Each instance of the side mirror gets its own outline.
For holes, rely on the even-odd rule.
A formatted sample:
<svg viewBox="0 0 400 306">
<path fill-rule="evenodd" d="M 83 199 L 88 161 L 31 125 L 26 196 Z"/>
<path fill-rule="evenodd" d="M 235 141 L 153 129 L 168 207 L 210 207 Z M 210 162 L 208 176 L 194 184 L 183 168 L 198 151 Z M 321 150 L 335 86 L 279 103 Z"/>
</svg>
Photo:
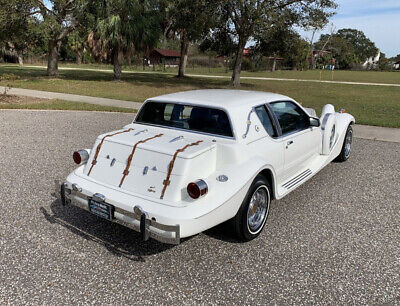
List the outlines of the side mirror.
<svg viewBox="0 0 400 306">
<path fill-rule="evenodd" d="M 319 127 L 320 125 L 320 121 L 319 119 L 314 117 L 310 117 L 310 127 Z"/>
</svg>

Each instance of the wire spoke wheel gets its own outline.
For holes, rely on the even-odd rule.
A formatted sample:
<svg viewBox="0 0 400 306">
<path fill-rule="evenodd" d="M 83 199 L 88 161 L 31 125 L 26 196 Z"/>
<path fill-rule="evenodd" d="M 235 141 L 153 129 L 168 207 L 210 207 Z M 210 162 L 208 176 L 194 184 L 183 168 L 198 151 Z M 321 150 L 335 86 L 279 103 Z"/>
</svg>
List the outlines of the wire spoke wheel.
<svg viewBox="0 0 400 306">
<path fill-rule="evenodd" d="M 247 223 L 248 229 L 250 233 L 255 234 L 259 232 L 262 228 L 265 222 L 266 218 L 268 214 L 270 199 L 270 194 L 268 188 L 264 185 L 257 188 L 254 192 L 250 200 L 247 212 Z"/>
<path fill-rule="evenodd" d="M 353 138 L 353 131 L 351 130 L 349 130 L 346 136 L 345 143 L 345 148 L 344 146 L 345 153 L 344 151 L 346 160 L 350 155 L 351 149 Z"/>
</svg>

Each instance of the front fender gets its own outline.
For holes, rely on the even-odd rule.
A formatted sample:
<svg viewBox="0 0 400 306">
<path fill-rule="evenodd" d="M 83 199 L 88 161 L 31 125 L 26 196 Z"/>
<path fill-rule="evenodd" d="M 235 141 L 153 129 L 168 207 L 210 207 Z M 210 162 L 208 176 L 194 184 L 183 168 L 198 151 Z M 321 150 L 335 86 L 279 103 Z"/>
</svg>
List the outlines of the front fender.
<svg viewBox="0 0 400 306">
<path fill-rule="evenodd" d="M 355 122 L 355 118 L 351 115 L 347 113 L 335 113 L 336 119 L 336 127 L 339 134 L 340 135 L 341 135 L 347 131 L 347 127 L 351 124 L 354 124 Z"/>
</svg>

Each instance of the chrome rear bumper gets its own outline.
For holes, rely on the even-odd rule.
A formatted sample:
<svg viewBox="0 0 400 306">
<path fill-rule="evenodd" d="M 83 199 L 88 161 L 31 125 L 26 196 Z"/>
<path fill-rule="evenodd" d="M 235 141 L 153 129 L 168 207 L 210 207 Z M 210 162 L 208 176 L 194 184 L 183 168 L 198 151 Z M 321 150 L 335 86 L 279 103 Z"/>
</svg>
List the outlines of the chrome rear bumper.
<svg viewBox="0 0 400 306">
<path fill-rule="evenodd" d="M 113 205 L 114 208 L 112 221 L 118 223 L 141 233 L 143 241 L 145 241 L 152 238 L 163 243 L 172 244 L 180 244 L 180 225 L 169 225 L 161 224 L 149 218 L 146 212 L 139 206 L 135 206 L 132 212 L 126 211 Z M 94 194 L 90 196 L 85 195 L 80 187 L 73 183 L 70 189 L 67 183 L 61 183 L 58 181 L 55 182 L 55 194 L 61 201 L 62 205 L 73 205 L 89 212 L 89 199 L 95 198 L 97 202 L 103 202 L 109 204 L 104 196 L 99 194 Z"/>
</svg>

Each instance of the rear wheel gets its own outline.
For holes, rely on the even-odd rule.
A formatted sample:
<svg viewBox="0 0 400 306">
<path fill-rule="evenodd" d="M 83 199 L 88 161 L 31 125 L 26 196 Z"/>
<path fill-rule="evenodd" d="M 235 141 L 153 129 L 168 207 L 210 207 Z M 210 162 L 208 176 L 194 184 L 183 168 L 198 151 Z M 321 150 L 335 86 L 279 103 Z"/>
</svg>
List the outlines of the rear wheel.
<svg viewBox="0 0 400 306">
<path fill-rule="evenodd" d="M 263 175 L 258 175 L 253 182 L 238 212 L 233 220 L 235 232 L 238 238 L 243 241 L 249 241 L 259 236 L 266 223 L 269 213 L 271 198 L 271 189 L 270 185 Z"/>
<path fill-rule="evenodd" d="M 341 152 L 335 160 L 335 161 L 340 162 L 344 162 L 348 160 L 349 159 L 352 147 L 353 137 L 353 130 L 351 125 L 349 125 L 347 129 L 346 134 Z"/>
</svg>

